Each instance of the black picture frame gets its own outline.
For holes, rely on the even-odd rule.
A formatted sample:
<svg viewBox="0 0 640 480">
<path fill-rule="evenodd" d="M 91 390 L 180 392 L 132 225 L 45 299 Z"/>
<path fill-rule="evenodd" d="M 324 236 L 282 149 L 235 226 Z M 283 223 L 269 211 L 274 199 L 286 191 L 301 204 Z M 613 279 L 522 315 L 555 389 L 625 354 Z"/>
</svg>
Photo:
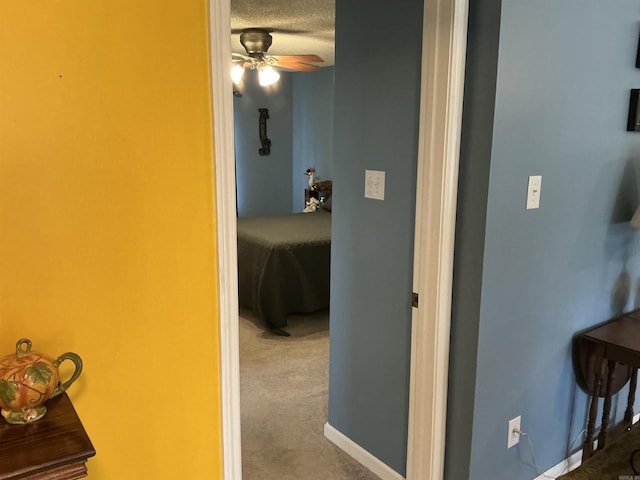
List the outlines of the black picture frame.
<svg viewBox="0 0 640 480">
<path fill-rule="evenodd" d="M 640 33 L 639 36 L 637 52 L 636 63 L 636 68 L 640 68 Z"/>
</svg>

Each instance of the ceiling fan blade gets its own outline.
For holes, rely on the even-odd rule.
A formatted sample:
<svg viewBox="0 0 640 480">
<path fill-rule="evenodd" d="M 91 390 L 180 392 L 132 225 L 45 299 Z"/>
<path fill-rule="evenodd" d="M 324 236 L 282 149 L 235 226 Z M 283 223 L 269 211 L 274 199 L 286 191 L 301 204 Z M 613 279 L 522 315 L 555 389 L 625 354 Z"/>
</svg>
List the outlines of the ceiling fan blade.
<svg viewBox="0 0 640 480">
<path fill-rule="evenodd" d="M 289 28 L 267 27 L 251 27 L 250 29 L 260 29 L 268 32 L 269 33 L 277 33 L 298 34 L 302 34 L 313 33 L 312 30 L 293 29 Z M 247 27 L 242 27 L 240 28 L 232 28 L 231 31 L 232 34 L 240 34 L 249 29 Z"/>
<path fill-rule="evenodd" d="M 250 59 L 251 58 L 246 55 L 245 55 L 237 53 L 232 53 L 232 57 L 233 61 L 239 61 L 243 60 L 245 61 Z"/>
<path fill-rule="evenodd" d="M 319 68 L 318 66 L 297 62 L 281 62 L 279 61 L 276 67 L 285 68 L 283 69 L 292 70 L 306 72 L 312 72 L 318 70 Z"/>
<path fill-rule="evenodd" d="M 279 62 L 285 61 L 294 62 L 316 63 L 325 62 L 322 58 L 316 55 L 312 54 L 306 55 L 275 55 L 274 57 L 278 59 Z"/>
</svg>

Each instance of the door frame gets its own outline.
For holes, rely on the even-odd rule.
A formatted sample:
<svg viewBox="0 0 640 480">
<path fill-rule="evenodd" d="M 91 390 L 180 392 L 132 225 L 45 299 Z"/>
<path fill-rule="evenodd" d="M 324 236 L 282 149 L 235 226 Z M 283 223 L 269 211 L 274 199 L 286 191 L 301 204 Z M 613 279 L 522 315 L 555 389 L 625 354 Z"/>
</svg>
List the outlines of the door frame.
<svg viewBox="0 0 640 480">
<path fill-rule="evenodd" d="M 420 307 L 412 310 L 412 326 L 407 473 L 407 480 L 443 479 L 449 352 L 449 343 L 457 187 L 468 13 L 468 0 L 424 0 L 421 91 L 416 206 L 413 287 L 419 295 Z M 232 85 L 229 73 L 230 33 L 230 0 L 209 0 L 211 89 L 213 122 L 218 290 L 223 463 L 223 480 L 241 480 L 240 395 L 236 223 L 236 199 Z"/>
<path fill-rule="evenodd" d="M 461 135 L 468 14 L 468 0 L 424 0 L 421 89 L 414 253 L 413 291 L 419 294 L 419 307 L 412 309 L 412 324 L 409 417 L 407 449 L 407 480 L 443 479 L 444 468 L 450 333 L 459 158 Z"/>
</svg>

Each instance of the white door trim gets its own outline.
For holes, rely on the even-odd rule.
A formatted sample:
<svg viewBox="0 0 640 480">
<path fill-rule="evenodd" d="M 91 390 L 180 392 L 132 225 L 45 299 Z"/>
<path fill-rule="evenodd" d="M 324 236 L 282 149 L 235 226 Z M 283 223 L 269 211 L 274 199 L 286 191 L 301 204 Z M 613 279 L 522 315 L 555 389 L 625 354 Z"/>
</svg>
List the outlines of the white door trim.
<svg viewBox="0 0 640 480">
<path fill-rule="evenodd" d="M 466 38 L 467 0 L 424 0 L 424 21 L 420 129 L 416 209 L 416 236 L 414 266 L 414 290 L 420 294 L 421 307 L 413 311 L 407 480 L 438 479 L 443 477 L 452 274 L 458 166 Z M 209 0 L 210 23 L 211 85 L 215 165 L 216 221 L 218 264 L 223 462 L 223 479 L 228 480 L 241 480 L 240 395 L 238 328 L 235 164 L 234 153 L 232 85 L 229 74 L 230 34 L 230 2 L 226 0 Z"/>
<path fill-rule="evenodd" d="M 407 470 L 407 480 L 443 479 L 446 420 L 451 305 L 457 190 L 468 13 L 468 0 L 425 0 L 424 6 L 422 71 L 414 259 L 414 290 L 419 296 L 419 308 L 413 308 Z"/>
<path fill-rule="evenodd" d="M 230 74 L 231 37 L 230 30 L 230 0 L 209 0 L 210 30 L 211 94 L 212 98 L 216 221 L 218 273 L 218 302 L 219 322 L 223 463 L 223 480 L 242 480 L 241 450 L 239 344 L 237 269 L 237 237 L 234 129 L 233 120 L 233 90 Z"/>
</svg>

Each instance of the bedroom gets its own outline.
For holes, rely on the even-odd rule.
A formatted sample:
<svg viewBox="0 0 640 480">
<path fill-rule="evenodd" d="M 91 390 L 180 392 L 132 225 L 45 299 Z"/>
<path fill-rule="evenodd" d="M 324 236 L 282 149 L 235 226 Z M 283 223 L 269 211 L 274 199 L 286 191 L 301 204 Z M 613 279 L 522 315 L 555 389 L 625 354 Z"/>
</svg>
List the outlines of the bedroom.
<svg viewBox="0 0 640 480">
<path fill-rule="evenodd" d="M 330 197 L 328 193 L 322 196 L 328 200 L 313 213 L 301 213 L 305 207 L 305 191 L 312 185 L 331 184 L 333 124 L 333 66 L 326 66 L 314 72 L 299 72 L 281 71 L 279 81 L 271 87 L 259 87 L 254 70 L 247 72 L 240 83 L 234 87 L 234 121 L 236 152 L 236 183 L 238 211 L 239 291 L 241 306 L 251 309 L 275 333 L 286 336 L 286 315 L 292 313 L 308 313 L 329 308 L 330 223 Z M 258 130 L 259 109 L 267 109 L 266 131 L 270 144 L 269 154 L 262 155 Z M 277 280 L 290 276 L 287 289 L 277 288 Z M 304 173 L 310 168 L 315 169 L 313 178 Z M 277 241 L 283 248 L 271 248 Z M 304 274 L 298 275 L 300 265 Z"/>
<path fill-rule="evenodd" d="M 315 3 L 313 13 L 299 7 L 259 6 L 253 1 L 239 1 L 232 4 L 231 30 L 234 69 L 240 69 L 240 76 L 234 80 L 233 93 L 236 190 L 240 259 L 240 300 L 242 305 L 253 310 L 272 330 L 285 326 L 287 314 L 311 312 L 328 308 L 330 247 L 331 236 L 330 227 L 330 214 L 333 141 L 333 108 L 335 7 L 333 0 Z M 319 235 L 317 248 L 308 254 L 309 259 L 295 258 L 298 263 L 288 267 L 312 269 L 309 274 L 290 282 L 288 298 L 282 298 L 279 306 L 273 304 L 276 280 L 282 275 L 296 275 L 288 269 L 279 269 L 287 259 L 278 257 L 277 271 L 265 272 L 252 263 L 261 262 L 270 255 L 272 244 L 294 237 L 295 245 L 312 243 Z M 314 53 L 316 63 L 294 64 L 284 69 L 286 58 L 283 53 L 298 55 L 307 48 Z M 274 82 L 266 86 L 261 86 L 262 64 L 266 61 L 277 62 Z M 324 202 L 316 208 L 304 207 L 310 195 Z M 255 243 L 268 232 L 262 251 L 254 252 Z M 307 283 L 308 291 L 294 292 L 295 283 Z M 254 28 L 259 21 L 268 26 L 261 30 Z M 278 14 L 269 15 L 269 9 L 277 7 Z M 304 297 L 315 296 L 319 297 L 309 303 Z M 317 214 L 299 215 L 303 209 Z M 291 253 L 291 244 L 284 246 Z M 303 262 L 316 263 L 307 267 Z M 274 29 L 268 25 L 281 25 Z"/>
<path fill-rule="evenodd" d="M 326 37 L 323 41 L 311 40 L 314 53 L 325 59 L 314 72 L 278 70 L 280 78 L 273 86 L 259 86 L 257 71 L 247 70 L 235 85 L 233 98 L 238 226 L 238 265 L 240 312 L 240 359 L 243 478 L 276 478 L 296 472 L 298 478 L 313 478 L 313 471 L 330 471 L 334 478 L 375 478 L 323 437 L 323 427 L 327 420 L 329 333 L 329 301 L 331 230 L 331 189 L 333 154 L 333 96 L 334 78 L 333 55 L 333 14 L 331 10 L 324 26 L 315 19 L 313 28 L 327 29 L 313 34 Z M 256 21 L 247 19 L 246 3 L 234 6 L 232 20 L 232 45 L 234 52 L 243 52 L 238 30 Z M 281 29 L 271 32 L 274 40 L 268 54 L 290 54 L 291 43 Z M 315 212 L 303 213 L 311 185 L 322 202 Z M 258 132 L 262 109 L 267 109 L 268 118 L 263 118 L 265 131 Z M 272 414 L 278 407 L 287 412 L 286 416 Z M 269 142 L 268 154 L 263 147 L 261 136 Z M 297 54 L 304 50 L 305 45 L 294 45 Z M 282 380 L 273 382 L 274 375 Z"/>
</svg>

